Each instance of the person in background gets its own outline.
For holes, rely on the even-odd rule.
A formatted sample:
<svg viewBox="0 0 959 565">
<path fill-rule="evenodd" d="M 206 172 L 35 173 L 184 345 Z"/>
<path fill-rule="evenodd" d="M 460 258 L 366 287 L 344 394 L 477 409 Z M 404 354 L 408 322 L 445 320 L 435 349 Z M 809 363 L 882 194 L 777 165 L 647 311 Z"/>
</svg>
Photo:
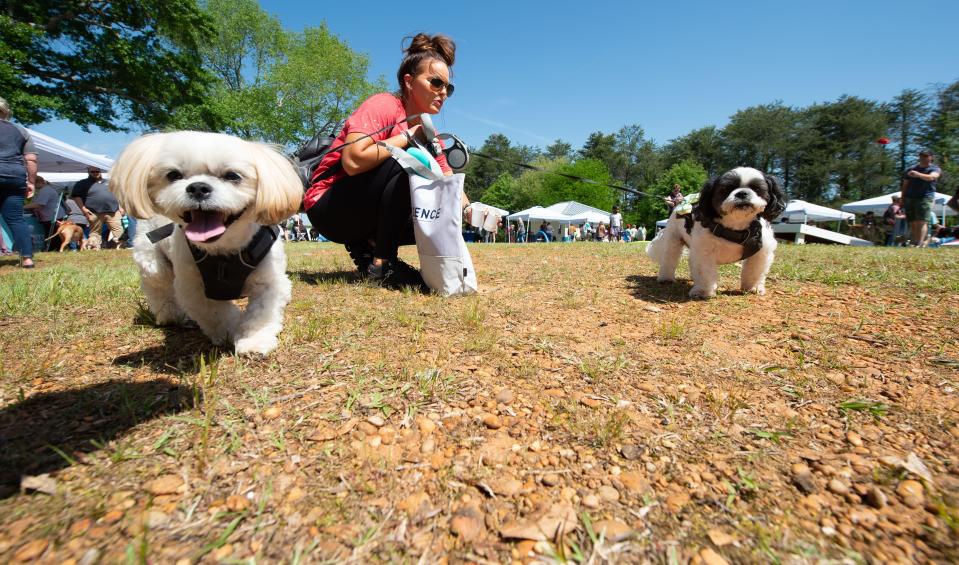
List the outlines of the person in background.
<svg viewBox="0 0 959 565">
<path fill-rule="evenodd" d="M 36 192 L 30 203 L 24 206 L 24 210 L 31 211 L 43 228 L 44 232 L 48 238 L 54 231 L 54 222 L 66 216 L 65 212 L 60 203 L 60 195 L 54 187 L 45 181 L 43 177 L 37 176 L 35 180 L 35 188 Z M 58 238 L 49 241 L 44 250 L 55 249 L 59 248 Z"/>
<path fill-rule="evenodd" d="M 636 241 L 645 241 L 647 236 L 647 231 L 644 225 L 640 225 L 637 229 L 637 233 L 634 239 Z"/>
<path fill-rule="evenodd" d="M 137 228 L 137 221 L 135 217 L 127 214 L 123 208 L 119 209 L 122 215 L 125 222 L 123 238 L 122 239 L 123 243 L 122 247 L 132 248 L 136 234 Z"/>
<path fill-rule="evenodd" d="M 9 121 L 11 110 L 6 100 L 0 97 L 0 213 L 13 235 L 14 243 L 20 254 L 20 267 L 29 269 L 34 267 L 32 241 L 29 227 L 24 220 L 24 209 L 25 199 L 33 196 L 36 174 L 38 169 L 37 152 L 28 132 L 22 127 Z"/>
<path fill-rule="evenodd" d="M 670 194 L 666 197 L 664 199 L 668 207 L 668 212 L 667 216 L 671 216 L 673 209 L 684 201 L 684 197 L 681 191 L 681 185 L 677 183 L 674 184 Z"/>
<path fill-rule="evenodd" d="M 871 241 L 875 241 L 877 234 L 877 219 L 873 211 L 867 211 L 862 218 L 862 238 Z"/>
<path fill-rule="evenodd" d="M 614 206 L 609 217 L 610 222 L 609 235 L 610 241 L 616 240 L 617 241 L 621 240 L 622 222 L 622 216 L 619 212 L 618 206 Z"/>
<path fill-rule="evenodd" d="M 886 237 L 885 246 L 891 246 L 895 245 L 897 237 L 904 234 L 905 220 L 905 213 L 902 206 L 902 201 L 900 196 L 892 196 L 892 202 L 883 215 L 883 227 L 886 233 Z"/>
<path fill-rule="evenodd" d="M 108 227 L 114 241 L 118 242 L 123 233 L 119 203 L 108 187 L 107 181 L 103 179 L 101 171 L 98 167 L 92 166 L 88 168 L 88 177 L 75 183 L 70 196 L 88 218 L 90 225 L 89 241 L 88 246 L 93 249 L 100 249 L 102 245 L 102 236 L 101 231 L 104 225 Z"/>
<path fill-rule="evenodd" d="M 901 188 L 901 194 L 910 231 L 912 246 L 923 246 L 928 232 L 928 219 L 932 209 L 932 205 L 937 186 L 937 182 L 941 174 L 941 169 L 933 164 L 934 156 L 931 151 L 925 150 L 919 152 L 919 162 L 904 173 Z"/>
<path fill-rule="evenodd" d="M 527 238 L 527 231 L 526 226 L 523 220 L 520 217 L 517 221 L 517 243 L 525 243 Z"/>
</svg>

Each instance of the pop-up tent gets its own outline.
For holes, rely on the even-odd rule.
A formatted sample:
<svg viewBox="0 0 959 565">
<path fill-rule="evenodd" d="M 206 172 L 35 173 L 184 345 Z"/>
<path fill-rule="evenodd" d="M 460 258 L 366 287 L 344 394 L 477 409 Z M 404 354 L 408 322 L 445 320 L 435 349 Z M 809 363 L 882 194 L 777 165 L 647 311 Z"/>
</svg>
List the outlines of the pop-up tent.
<svg viewBox="0 0 959 565">
<path fill-rule="evenodd" d="M 846 220 L 855 218 L 853 214 L 814 204 L 801 200 L 790 200 L 781 216 L 784 221 L 806 223 L 809 219 L 817 222 Z"/>
<path fill-rule="evenodd" d="M 545 209 L 560 213 L 571 218 L 570 223 L 577 224 L 582 224 L 587 221 L 595 225 L 602 223 L 610 224 L 610 212 L 604 211 L 600 209 L 574 201 L 564 201 L 549 206 Z"/>
<path fill-rule="evenodd" d="M 94 154 L 36 131 L 27 129 L 37 150 L 39 170 L 42 177 L 46 173 L 85 173 L 88 166 L 95 166 L 105 172 L 111 170 L 114 160 L 107 156 Z"/>
<path fill-rule="evenodd" d="M 901 192 L 897 191 L 888 194 L 845 204 L 841 208 L 842 210 L 856 214 L 864 214 L 870 211 L 877 215 L 882 215 L 891 204 L 893 196 L 899 196 Z M 945 222 L 945 216 L 952 216 L 957 215 L 957 212 L 946 206 L 946 202 L 950 199 L 949 195 L 936 192 L 934 198 L 933 203 L 933 211 Z"/>
<path fill-rule="evenodd" d="M 573 219 L 567 215 L 539 206 L 534 207 L 508 215 L 507 220 L 514 221 L 521 219 L 527 222 L 532 221 L 554 222 L 561 223 L 571 223 Z"/>
<path fill-rule="evenodd" d="M 509 211 L 490 205 L 479 202 L 475 202 L 470 205 L 475 209 L 477 209 L 489 212 L 498 215 L 496 216 L 504 217 L 509 215 Z"/>
</svg>

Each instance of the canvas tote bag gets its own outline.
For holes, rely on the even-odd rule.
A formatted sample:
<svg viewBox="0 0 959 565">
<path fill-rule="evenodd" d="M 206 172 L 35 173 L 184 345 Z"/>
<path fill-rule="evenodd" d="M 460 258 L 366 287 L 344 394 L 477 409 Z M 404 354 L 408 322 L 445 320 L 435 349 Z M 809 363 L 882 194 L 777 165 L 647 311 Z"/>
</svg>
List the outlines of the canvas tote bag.
<svg viewBox="0 0 959 565">
<path fill-rule="evenodd" d="M 421 275 L 428 286 L 435 292 L 447 296 L 476 293 L 478 282 L 469 251 L 462 237 L 462 201 L 464 174 L 458 173 L 451 176 L 444 176 L 438 164 L 430 157 L 430 168 L 402 149 L 382 143 L 409 175 L 415 240 L 419 257 Z"/>
</svg>

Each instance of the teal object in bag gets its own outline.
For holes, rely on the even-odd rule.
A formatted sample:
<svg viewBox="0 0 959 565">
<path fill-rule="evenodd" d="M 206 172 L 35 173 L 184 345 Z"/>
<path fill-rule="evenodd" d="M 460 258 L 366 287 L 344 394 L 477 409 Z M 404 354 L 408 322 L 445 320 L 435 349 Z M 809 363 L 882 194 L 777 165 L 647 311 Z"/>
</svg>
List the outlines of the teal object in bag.
<svg viewBox="0 0 959 565">
<path fill-rule="evenodd" d="M 406 150 L 407 153 L 415 158 L 426 167 L 429 168 L 431 167 L 430 162 L 430 158 L 424 150 L 417 147 L 411 147 Z M 414 171 L 415 174 L 420 174 L 418 173 Z"/>
</svg>

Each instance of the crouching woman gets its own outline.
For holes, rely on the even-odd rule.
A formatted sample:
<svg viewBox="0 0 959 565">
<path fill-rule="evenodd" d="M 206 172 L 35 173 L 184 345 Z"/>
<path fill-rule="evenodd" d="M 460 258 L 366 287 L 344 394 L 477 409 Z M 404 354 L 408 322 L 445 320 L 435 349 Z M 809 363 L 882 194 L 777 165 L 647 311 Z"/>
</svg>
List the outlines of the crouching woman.
<svg viewBox="0 0 959 565">
<path fill-rule="evenodd" d="M 314 172 L 311 186 L 304 197 L 304 208 L 314 227 L 329 240 L 344 244 L 360 273 L 372 280 L 393 286 L 403 285 L 424 286 L 419 271 L 398 259 L 397 253 L 399 246 L 415 244 L 408 174 L 377 141 L 404 149 L 411 146 L 413 137 L 425 142 L 421 124 L 416 119 L 404 120 L 409 116 L 425 113 L 438 114 L 454 89 L 450 76 L 455 57 L 455 43 L 447 36 L 418 34 L 404 51 L 405 55 L 397 73 L 398 93 L 379 93 L 365 100 L 346 121 L 332 147 L 351 142 L 341 150 L 327 154 Z M 436 160 L 446 175 L 453 174 L 442 153 Z"/>
</svg>

